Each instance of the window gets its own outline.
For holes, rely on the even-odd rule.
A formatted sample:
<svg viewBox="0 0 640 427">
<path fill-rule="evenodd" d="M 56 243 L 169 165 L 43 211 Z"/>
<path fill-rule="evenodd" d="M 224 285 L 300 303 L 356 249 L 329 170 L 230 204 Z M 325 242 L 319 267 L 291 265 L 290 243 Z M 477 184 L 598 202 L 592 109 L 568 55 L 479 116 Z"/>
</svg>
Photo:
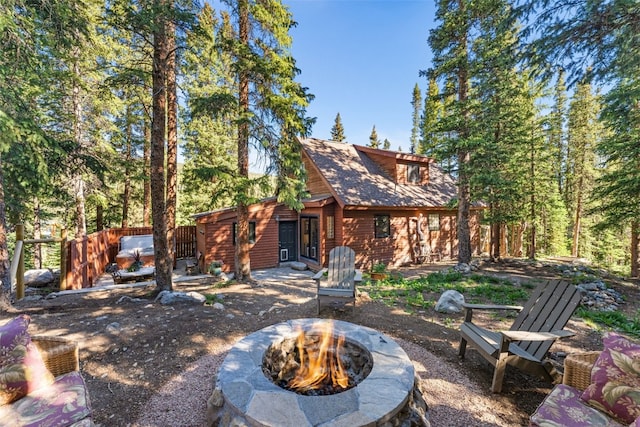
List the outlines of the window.
<svg viewBox="0 0 640 427">
<path fill-rule="evenodd" d="M 254 221 L 250 221 L 252 222 L 249 222 L 249 242 L 250 244 L 254 244 L 256 240 L 256 224 Z M 235 221 L 233 224 L 233 245 L 237 244 L 236 243 L 237 231 L 237 224 Z"/>
<path fill-rule="evenodd" d="M 300 234 L 301 238 L 300 245 L 300 252 L 302 256 L 315 260 L 318 260 L 319 250 L 319 240 L 318 236 L 319 232 L 319 217 L 301 217 L 300 224 Z"/>
<path fill-rule="evenodd" d="M 440 215 L 438 214 L 429 214 L 428 217 L 428 229 L 431 231 L 436 231 L 440 230 Z"/>
<path fill-rule="evenodd" d="M 375 237 L 379 238 L 390 237 L 390 215 L 375 215 L 374 220 L 375 218 Z"/>
<path fill-rule="evenodd" d="M 420 170 L 420 166 L 417 164 L 410 164 L 408 165 L 407 166 L 407 181 L 408 183 L 419 184 L 421 181 Z"/>
<path fill-rule="evenodd" d="M 327 238 L 331 239 L 335 237 L 335 221 L 334 216 L 327 216 Z"/>
</svg>

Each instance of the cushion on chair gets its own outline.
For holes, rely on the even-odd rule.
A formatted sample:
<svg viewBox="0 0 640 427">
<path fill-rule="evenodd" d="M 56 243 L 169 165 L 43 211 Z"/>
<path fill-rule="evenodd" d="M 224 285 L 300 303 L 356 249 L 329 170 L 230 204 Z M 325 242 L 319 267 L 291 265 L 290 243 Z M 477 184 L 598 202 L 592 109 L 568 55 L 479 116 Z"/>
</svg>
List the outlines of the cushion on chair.
<svg viewBox="0 0 640 427">
<path fill-rule="evenodd" d="M 585 404 L 580 398 L 580 391 L 563 384 L 556 385 L 530 418 L 530 426 L 541 427 L 619 427 L 623 426 L 603 413 L 590 406 Z"/>
<path fill-rule="evenodd" d="M 636 344 L 617 334 L 609 333 L 603 339 L 604 349 L 596 361 L 591 373 L 591 383 L 580 397 L 590 405 L 628 424 L 640 417 L 640 345 Z"/>
<path fill-rule="evenodd" d="M 27 330 L 30 322 L 29 315 L 21 315 L 0 327 L 0 405 L 12 402 L 31 392 L 52 384 L 54 380 L 53 375 L 48 371 L 38 350 L 32 342 Z"/>
<path fill-rule="evenodd" d="M 83 426 L 93 425 L 89 417 L 91 413 L 89 398 L 83 378 L 77 370 L 56 378 L 54 383 L 48 387 L 41 388 L 11 404 L 0 406 L 0 425 L 8 427 L 33 427 L 45 425 L 50 426 L 68 426 L 72 425 Z"/>
</svg>

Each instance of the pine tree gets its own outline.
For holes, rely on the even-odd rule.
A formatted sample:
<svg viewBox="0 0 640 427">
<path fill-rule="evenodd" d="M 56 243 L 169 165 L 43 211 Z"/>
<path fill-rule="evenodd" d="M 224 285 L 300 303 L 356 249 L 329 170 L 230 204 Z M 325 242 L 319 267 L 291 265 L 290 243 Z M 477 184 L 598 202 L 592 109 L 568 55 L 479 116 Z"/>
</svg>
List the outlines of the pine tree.
<svg viewBox="0 0 640 427">
<path fill-rule="evenodd" d="M 608 131 L 597 147 L 604 169 L 602 175 L 597 178 L 597 186 L 592 197 L 595 212 L 604 215 L 597 229 L 602 232 L 611 233 L 617 231 L 616 235 L 631 236 L 624 246 L 630 245 L 631 277 L 639 277 L 640 249 L 640 143 L 640 106 L 637 100 L 640 93 L 640 81 L 633 69 L 620 70 L 620 80 L 605 97 L 605 105 L 602 115 Z M 614 260 L 622 264 L 629 254 L 624 247 L 625 251 Z"/>
<path fill-rule="evenodd" d="M 388 150 L 390 149 L 391 145 L 390 141 L 386 138 L 385 138 L 383 142 L 383 149 Z"/>
<path fill-rule="evenodd" d="M 276 192 L 278 200 L 296 209 L 302 209 L 301 197 L 305 194 L 304 173 L 297 137 L 308 134 L 313 121 L 305 116 L 305 109 L 312 97 L 294 78 L 299 72 L 290 53 L 291 41 L 290 28 L 295 24 L 289 11 L 280 1 L 226 0 L 237 26 L 232 37 L 223 33 L 219 45 L 223 53 L 232 55 L 236 65 L 238 89 L 212 98 L 218 105 L 211 105 L 216 113 L 239 107 L 234 113 L 237 130 L 237 175 L 234 194 L 236 203 L 237 219 L 236 258 L 235 272 L 237 280 L 250 280 L 249 230 L 248 205 L 252 200 L 250 191 L 256 182 L 250 178 L 248 165 L 250 140 L 266 151 L 270 161 L 270 171 L 276 173 Z M 269 178 L 261 178 L 262 183 Z"/>
<path fill-rule="evenodd" d="M 380 141 L 378 137 L 376 129 L 374 124 L 369 139 L 369 147 L 375 148 L 379 148 L 380 144 Z"/>
<path fill-rule="evenodd" d="M 216 16 L 216 12 L 206 3 L 199 16 L 197 24 L 187 35 L 187 48 L 183 57 L 184 81 L 182 85 L 186 100 L 186 107 L 183 112 L 183 125 L 185 142 L 184 149 L 183 186 L 181 209 L 181 214 L 185 219 L 194 212 L 201 212 L 232 205 L 233 178 L 237 161 L 237 136 L 231 114 L 222 114 L 217 117 L 212 117 L 201 104 L 215 95 L 237 90 L 232 69 L 232 59 L 230 55 L 223 55 L 215 46 L 222 32 L 232 35 L 232 30 L 228 13 L 222 13 L 220 21 Z"/>
<path fill-rule="evenodd" d="M 422 101 L 421 98 L 421 92 L 419 87 L 417 83 L 416 83 L 413 90 L 412 97 L 412 127 L 410 141 L 410 151 L 412 154 L 418 152 L 419 143 L 419 139 L 421 127 L 420 114 L 420 109 Z"/>
<path fill-rule="evenodd" d="M 424 108 L 421 119 L 420 140 L 417 151 L 418 154 L 426 155 L 438 160 L 442 157 L 438 154 L 439 142 L 437 131 L 438 122 L 442 118 L 443 112 L 443 103 L 439 92 L 439 88 L 435 78 L 430 78 L 426 96 L 424 102 Z"/>
<path fill-rule="evenodd" d="M 340 113 L 337 113 L 334 123 L 333 127 L 331 129 L 331 137 L 330 137 L 332 141 L 343 142 L 344 142 L 346 138 L 344 134 L 344 130 L 343 125 L 341 119 Z"/>
<path fill-rule="evenodd" d="M 564 130 L 566 110 L 566 89 L 563 70 L 560 70 L 558 75 L 554 93 L 554 104 L 549 117 L 549 148 L 553 151 L 555 159 L 553 171 L 553 174 L 557 182 L 559 193 L 563 193 L 565 171 L 564 168 L 566 164 L 566 139 L 564 134 Z"/>
<path fill-rule="evenodd" d="M 473 145 L 471 136 L 469 98 L 471 72 L 470 47 L 471 29 L 478 21 L 473 19 L 473 4 L 467 0 L 453 2 L 449 0 L 437 0 L 436 18 L 441 24 L 430 32 L 429 43 L 433 52 L 433 68 L 429 73 L 430 77 L 456 81 L 456 99 L 448 115 L 443 121 L 442 131 L 449 133 L 449 138 L 443 143 L 449 146 L 448 151 L 455 153 L 457 163 L 458 197 L 457 236 L 459 243 L 458 260 L 461 264 L 471 262 L 471 240 L 469 223 L 471 200 L 471 171 L 469 167 Z"/>
<path fill-rule="evenodd" d="M 569 107 L 568 118 L 567 165 L 565 200 L 572 218 L 572 257 L 587 256 L 584 250 L 585 244 L 590 242 L 585 234 L 584 214 L 587 210 L 588 197 L 592 190 L 596 176 L 596 160 L 595 149 L 602 132 L 601 126 L 598 122 L 598 117 L 600 110 L 599 102 L 592 92 L 591 85 L 583 81 L 577 85 Z"/>
</svg>

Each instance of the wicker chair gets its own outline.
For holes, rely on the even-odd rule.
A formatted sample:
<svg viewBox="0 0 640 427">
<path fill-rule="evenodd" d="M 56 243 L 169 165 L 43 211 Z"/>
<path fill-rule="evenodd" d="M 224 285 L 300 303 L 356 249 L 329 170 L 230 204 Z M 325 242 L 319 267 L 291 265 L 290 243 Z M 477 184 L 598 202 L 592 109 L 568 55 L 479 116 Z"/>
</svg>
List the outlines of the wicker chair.
<svg viewBox="0 0 640 427">
<path fill-rule="evenodd" d="M 55 377 L 74 371 L 79 371 L 79 355 L 78 344 L 74 341 L 63 338 L 37 335 L 31 337 L 32 341 L 36 346 L 41 354 L 46 366 Z"/>
<path fill-rule="evenodd" d="M 601 351 L 591 351 L 589 352 L 569 354 L 565 359 L 564 364 L 563 384 L 573 387 L 583 392 L 589 386 L 591 379 L 591 370 Z"/>
<path fill-rule="evenodd" d="M 619 422 L 610 415 L 597 409 L 581 399 L 582 392 L 591 384 L 591 371 L 600 353 L 599 351 L 590 351 L 590 352 L 571 354 L 566 357 L 564 363 L 564 374 L 562 384 L 557 384 L 538 407 L 534 414 L 530 418 L 530 427 L 539 427 L 553 425 L 569 425 L 579 427 L 593 426 L 624 427 L 630 424 Z"/>
</svg>

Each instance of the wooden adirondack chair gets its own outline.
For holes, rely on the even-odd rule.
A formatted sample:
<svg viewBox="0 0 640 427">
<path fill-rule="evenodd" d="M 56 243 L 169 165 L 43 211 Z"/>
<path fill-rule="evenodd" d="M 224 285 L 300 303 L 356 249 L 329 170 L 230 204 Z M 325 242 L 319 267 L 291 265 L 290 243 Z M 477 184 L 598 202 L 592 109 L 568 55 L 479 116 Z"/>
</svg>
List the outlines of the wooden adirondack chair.
<svg viewBox="0 0 640 427">
<path fill-rule="evenodd" d="M 572 284 L 561 281 L 549 281 L 537 287 L 524 307 L 514 306 L 501 306 L 470 304 L 462 305 L 466 310 L 465 322 L 460 326 L 461 338 L 459 349 L 459 357 L 464 358 L 467 342 L 476 350 L 495 367 L 491 389 L 495 394 L 501 391 L 505 369 L 508 364 L 552 382 L 560 382 L 561 376 L 545 358 L 551 346 L 556 339 L 573 335 L 573 333 L 563 330 L 579 304 L 581 297 L 579 290 Z M 506 310 L 516 310 L 520 311 L 509 331 L 494 332 L 475 325 L 472 321 L 473 309 Z"/>
<path fill-rule="evenodd" d="M 321 270 L 313 277 L 317 284 L 317 291 L 318 313 L 319 315 L 322 303 L 338 303 L 345 304 L 351 302 L 355 305 L 355 285 L 362 281 L 362 273 L 355 269 L 355 253 L 351 248 L 344 246 L 339 246 L 334 248 L 330 251 L 328 267 Z"/>
</svg>

